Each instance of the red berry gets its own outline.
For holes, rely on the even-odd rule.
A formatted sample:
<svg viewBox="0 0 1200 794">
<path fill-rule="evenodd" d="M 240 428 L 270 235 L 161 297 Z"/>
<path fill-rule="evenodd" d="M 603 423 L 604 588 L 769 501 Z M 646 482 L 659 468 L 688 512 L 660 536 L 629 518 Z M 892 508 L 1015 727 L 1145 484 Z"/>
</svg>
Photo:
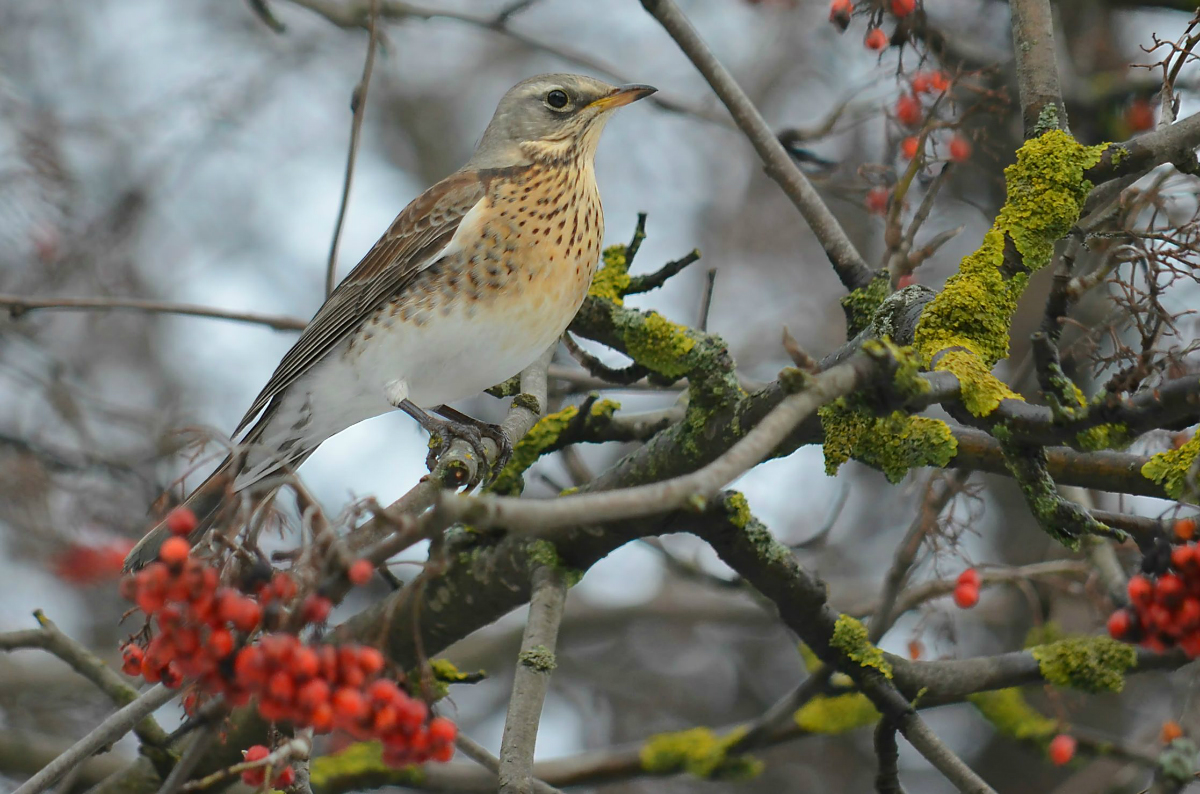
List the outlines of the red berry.
<svg viewBox="0 0 1200 794">
<path fill-rule="evenodd" d="M 888 37 L 881 28 L 874 28 L 867 33 L 864 42 L 866 47 L 873 51 L 881 51 L 887 47 L 888 41 Z"/>
<path fill-rule="evenodd" d="M 978 571 L 973 568 L 967 568 L 959 574 L 956 580 L 956 585 L 960 585 L 969 584 L 977 587 L 982 583 Z"/>
<path fill-rule="evenodd" d="M 895 16 L 900 17 L 906 16 L 914 11 L 916 6 L 915 0 L 892 0 L 891 5 L 892 12 Z"/>
<path fill-rule="evenodd" d="M 122 670 L 126 675 L 135 676 L 140 674 L 142 663 L 145 655 L 143 649 L 139 646 L 130 644 L 122 647 Z"/>
<path fill-rule="evenodd" d="M 1200 627 L 1200 600 L 1193 596 L 1188 596 L 1183 599 L 1176 616 L 1176 620 L 1178 624 L 1183 631 L 1193 631 Z"/>
<path fill-rule="evenodd" d="M 1184 542 L 1189 541 L 1193 538 L 1196 532 L 1196 523 L 1195 519 L 1189 518 L 1183 518 L 1175 521 L 1173 528 L 1176 538 Z"/>
<path fill-rule="evenodd" d="M 274 575 L 271 582 L 271 588 L 274 595 L 282 601 L 287 602 L 292 600 L 297 595 L 297 586 L 293 578 L 287 573 L 280 572 Z"/>
<path fill-rule="evenodd" d="M 1154 587 L 1146 577 L 1137 575 L 1130 578 L 1127 587 L 1127 592 L 1131 602 L 1138 605 L 1144 605 L 1149 603 L 1153 596 L 1154 591 Z"/>
<path fill-rule="evenodd" d="M 159 553 L 159 559 L 167 565 L 171 567 L 176 567 L 182 565 L 187 559 L 190 552 L 190 545 L 186 539 L 182 537 L 174 536 L 165 541 L 161 547 Z"/>
<path fill-rule="evenodd" d="M 902 156 L 906 159 L 910 160 L 915 159 L 918 153 L 919 145 L 919 139 L 915 136 L 908 136 L 902 140 L 900 148 Z"/>
<path fill-rule="evenodd" d="M 912 90 L 916 93 L 928 93 L 931 89 L 931 80 L 928 72 L 918 72 L 913 77 L 911 83 Z"/>
<path fill-rule="evenodd" d="M 404 696 L 400 689 L 395 682 L 385 678 L 381 678 L 374 681 L 367 689 L 367 695 L 370 700 L 377 704 L 386 704 L 395 701 Z"/>
<path fill-rule="evenodd" d="M 910 273 L 901 276 L 897 281 L 897 289 L 903 289 L 917 283 L 915 275 Z"/>
<path fill-rule="evenodd" d="M 914 96 L 910 94 L 904 94 L 897 101 L 894 110 L 897 120 L 907 126 L 915 126 L 920 122 L 923 116 L 923 112 L 920 101 Z"/>
<path fill-rule="evenodd" d="M 1155 121 L 1154 109 L 1148 100 L 1140 98 L 1133 101 L 1125 111 L 1125 121 L 1133 132 L 1142 132 L 1153 128 Z"/>
<path fill-rule="evenodd" d="M 451 760 L 454 754 L 455 748 L 454 744 L 446 744 L 436 747 L 431 755 L 431 759 L 438 762 L 447 762 Z"/>
<path fill-rule="evenodd" d="M 429 723 L 428 732 L 431 741 L 436 744 L 451 744 L 457 739 L 457 729 L 453 722 L 443 717 L 436 717 Z"/>
<path fill-rule="evenodd" d="M 934 71 L 929 75 L 930 87 L 934 92 L 939 93 L 945 92 L 949 87 L 950 82 L 948 77 L 944 72 L 938 71 Z"/>
<path fill-rule="evenodd" d="M 882 215 L 886 213 L 890 196 L 890 192 L 887 188 L 881 187 L 874 187 L 867 192 L 865 203 L 867 209 L 871 214 Z"/>
<path fill-rule="evenodd" d="M 968 159 L 972 150 L 971 144 L 967 139 L 960 135 L 956 135 L 950 140 L 949 147 L 949 155 L 951 160 L 955 162 L 962 162 Z"/>
<path fill-rule="evenodd" d="M 1195 658 L 1200 657 L 1200 632 L 1192 632 L 1179 641 L 1179 645 L 1190 658 Z M 1158 648 L 1159 652 L 1162 652 L 1162 648 Z M 1149 647 L 1150 643 L 1144 643 Z"/>
<path fill-rule="evenodd" d="M 1124 609 L 1118 609 L 1111 614 L 1107 622 L 1107 627 L 1109 635 L 1114 639 L 1121 639 L 1125 638 L 1129 631 L 1131 624 L 1131 618 L 1129 612 Z"/>
<path fill-rule="evenodd" d="M 258 762 L 268 757 L 270 751 L 265 746 L 259 745 L 254 745 L 243 752 L 244 762 Z M 251 786 L 257 787 L 262 785 L 265 778 L 265 771 L 263 767 L 253 769 L 244 771 L 242 775 L 243 782 Z"/>
<path fill-rule="evenodd" d="M 287 766 L 282 769 L 275 777 L 272 782 L 273 788 L 286 788 L 294 783 L 296 775 L 293 767 Z"/>
<path fill-rule="evenodd" d="M 331 704 L 333 708 L 336 719 L 343 724 L 351 724 L 361 719 L 367 713 L 367 705 L 362 695 L 358 690 L 348 687 L 341 687 L 333 693 Z"/>
<path fill-rule="evenodd" d="M 332 609 L 332 601 L 328 598 L 314 593 L 307 596 L 304 601 L 301 610 L 301 615 L 306 623 L 322 623 L 326 621 Z"/>
<path fill-rule="evenodd" d="M 317 652 L 311 648 L 301 646 L 293 652 L 290 664 L 291 672 L 296 679 L 303 681 L 317 676 L 320 666 Z"/>
<path fill-rule="evenodd" d="M 191 509 L 185 506 L 181 506 L 173 509 L 166 517 L 166 526 L 173 535 L 186 536 L 196 529 L 198 524 L 197 517 Z"/>
<path fill-rule="evenodd" d="M 918 640 L 911 640 L 908 644 L 908 650 L 910 659 L 914 660 L 919 660 L 923 654 L 923 644 Z"/>
<path fill-rule="evenodd" d="M 1074 756 L 1077 744 L 1076 740 L 1072 737 L 1066 734 L 1059 734 L 1051 740 L 1048 750 L 1050 759 L 1052 763 L 1058 766 L 1063 766 L 1070 762 Z"/>
<path fill-rule="evenodd" d="M 359 559 L 349 566 L 347 573 L 349 581 L 356 586 L 361 586 L 370 581 L 375 569 L 374 565 L 368 560 L 364 559 Z"/>
<path fill-rule="evenodd" d="M 372 676 L 382 671 L 385 664 L 385 659 L 382 653 L 376 648 L 364 646 L 358 649 L 358 664 L 360 668 L 366 676 Z"/>
<path fill-rule="evenodd" d="M 851 0 L 831 0 L 829 12 L 829 21 L 835 24 L 843 31 L 847 28 L 851 20 L 852 8 Z"/>
<path fill-rule="evenodd" d="M 228 656 L 233 651 L 234 641 L 232 634 L 227 630 L 223 628 L 219 628 L 211 631 L 209 637 L 207 646 L 210 653 L 215 659 L 222 659 Z"/>
<path fill-rule="evenodd" d="M 296 692 L 296 703 L 305 710 L 314 711 L 322 704 L 328 703 L 330 695 L 330 686 L 324 680 L 317 678 L 304 683 Z"/>
<path fill-rule="evenodd" d="M 231 621 L 238 630 L 248 633 L 254 630 L 261 620 L 262 610 L 257 601 L 247 597 L 237 599 L 234 615 Z"/>
<path fill-rule="evenodd" d="M 256 646 L 248 646 L 241 649 L 235 658 L 234 665 L 234 670 L 237 683 L 242 686 L 247 686 L 265 683 L 268 672 L 265 656 L 260 648 Z"/>
<path fill-rule="evenodd" d="M 182 684 L 183 678 L 175 662 L 171 662 L 163 668 L 160 674 L 160 680 L 168 689 L 176 689 Z"/>
<path fill-rule="evenodd" d="M 1185 593 L 1185 585 L 1181 578 L 1173 574 L 1165 574 L 1159 578 L 1155 588 L 1155 596 L 1158 601 L 1169 608 L 1176 606 Z"/>
<path fill-rule="evenodd" d="M 977 604 L 979 599 L 979 589 L 977 585 L 966 583 L 956 586 L 954 590 L 954 601 L 959 608 L 966 609 L 971 608 Z"/>
<path fill-rule="evenodd" d="M 1181 545 L 1173 548 L 1171 552 L 1171 566 L 1177 571 L 1182 572 L 1186 569 L 1189 569 L 1196 564 L 1196 547 L 1187 545 Z"/>
<path fill-rule="evenodd" d="M 295 684 L 292 678 L 287 672 L 281 670 L 272 674 L 268 680 L 266 692 L 268 696 L 272 699 L 280 703 L 290 703 L 295 694 Z"/>
</svg>

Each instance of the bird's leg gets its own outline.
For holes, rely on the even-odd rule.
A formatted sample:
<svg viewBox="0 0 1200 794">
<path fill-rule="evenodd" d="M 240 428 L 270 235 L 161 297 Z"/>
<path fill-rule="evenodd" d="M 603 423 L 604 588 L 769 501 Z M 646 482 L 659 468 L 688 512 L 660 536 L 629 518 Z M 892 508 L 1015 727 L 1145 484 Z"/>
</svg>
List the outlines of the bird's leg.
<svg viewBox="0 0 1200 794">
<path fill-rule="evenodd" d="M 488 470 L 488 458 L 483 443 L 484 435 L 478 423 L 464 416 L 467 422 L 434 417 L 408 399 L 404 399 L 396 402 L 396 407 L 410 415 L 437 440 L 436 444 L 432 443 L 426 462 L 428 468 L 432 471 L 436 466 L 439 460 L 446 452 L 455 438 L 463 439 L 471 446 L 481 462 L 473 479 L 467 486 L 472 488 L 479 483 Z M 497 444 L 503 456 L 511 455 L 511 446 L 505 438 L 505 445 Z"/>
<path fill-rule="evenodd" d="M 497 456 L 493 468 L 498 473 L 510 460 L 513 450 L 512 443 L 501 425 L 484 422 L 462 413 L 447 405 L 441 405 L 434 409 L 439 414 L 448 420 L 462 424 L 475 427 L 483 437 L 491 439 L 497 446 Z"/>
</svg>

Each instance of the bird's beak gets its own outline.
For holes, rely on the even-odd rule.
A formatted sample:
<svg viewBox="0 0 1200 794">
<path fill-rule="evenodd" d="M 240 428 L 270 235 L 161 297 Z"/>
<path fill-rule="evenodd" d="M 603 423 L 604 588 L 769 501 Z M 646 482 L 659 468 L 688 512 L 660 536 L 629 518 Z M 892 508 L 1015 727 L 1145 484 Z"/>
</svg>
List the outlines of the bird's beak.
<svg viewBox="0 0 1200 794">
<path fill-rule="evenodd" d="M 590 103 L 587 107 L 602 111 L 614 109 L 631 103 L 655 93 L 657 89 L 651 86 L 638 84 L 633 84 L 620 87 L 609 94 Z"/>
</svg>

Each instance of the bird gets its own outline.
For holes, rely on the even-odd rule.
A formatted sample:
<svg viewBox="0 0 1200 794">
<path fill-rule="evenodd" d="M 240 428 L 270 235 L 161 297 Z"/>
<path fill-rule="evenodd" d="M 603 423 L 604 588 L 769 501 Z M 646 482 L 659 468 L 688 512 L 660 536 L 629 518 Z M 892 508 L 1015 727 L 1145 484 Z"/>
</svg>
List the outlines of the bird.
<svg viewBox="0 0 1200 794">
<path fill-rule="evenodd" d="M 222 505 L 234 494 L 267 490 L 277 474 L 296 468 L 328 438 L 357 423 L 395 409 L 403 410 L 431 433 L 430 467 L 455 437 L 468 441 L 486 463 L 482 440 L 488 436 L 498 444 L 497 470 L 513 448 L 501 429 L 448 409 L 445 404 L 472 396 L 521 372 L 561 337 L 584 300 L 599 260 L 605 222 L 595 177 L 594 157 L 602 130 L 616 109 L 655 93 L 653 86 L 637 84 L 618 86 L 577 74 L 544 74 L 521 81 L 504 95 L 469 161 L 408 204 L 358 264 L 333 291 L 280 362 L 232 434 L 233 452 L 182 502 L 198 519 L 188 539 L 195 543 L 217 524 Z M 170 532 L 165 518 L 146 533 L 126 557 L 125 569 L 131 572 L 154 560 Z"/>
</svg>

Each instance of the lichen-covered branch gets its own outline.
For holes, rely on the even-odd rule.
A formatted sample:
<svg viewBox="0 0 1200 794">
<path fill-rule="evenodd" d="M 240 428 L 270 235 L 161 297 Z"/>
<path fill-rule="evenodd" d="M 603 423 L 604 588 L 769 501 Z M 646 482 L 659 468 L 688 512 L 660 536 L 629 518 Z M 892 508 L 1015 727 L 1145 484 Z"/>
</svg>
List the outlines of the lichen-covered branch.
<svg viewBox="0 0 1200 794">
<path fill-rule="evenodd" d="M 1012 20 L 1012 34 L 1016 76 L 1026 139 L 1031 138 L 1049 129 L 1068 130 L 1065 106 L 1059 86 L 1053 20 L 1049 0 L 1013 0 L 1010 4 Z"/>
</svg>

